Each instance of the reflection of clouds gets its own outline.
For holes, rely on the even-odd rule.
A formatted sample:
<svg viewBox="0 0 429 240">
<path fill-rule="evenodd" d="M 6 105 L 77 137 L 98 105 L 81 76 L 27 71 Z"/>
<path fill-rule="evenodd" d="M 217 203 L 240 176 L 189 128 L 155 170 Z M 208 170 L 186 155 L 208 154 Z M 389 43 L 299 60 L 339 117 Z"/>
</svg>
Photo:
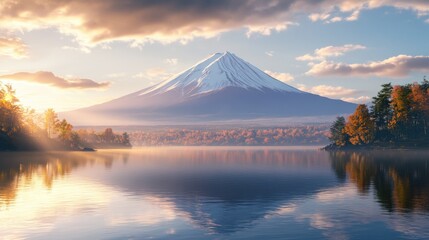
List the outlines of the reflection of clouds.
<svg viewBox="0 0 429 240">
<path fill-rule="evenodd" d="M 278 216 L 286 215 L 294 213 L 298 205 L 289 203 L 290 204 L 285 204 L 281 206 L 275 210 L 268 213 L 265 217 L 266 218 L 270 218 Z"/>
<path fill-rule="evenodd" d="M 334 227 L 334 222 L 333 224 L 332 220 L 320 213 L 314 213 L 316 214 L 303 215 L 303 218 L 308 218 L 310 221 L 310 225 L 315 228 L 320 229 L 326 229 Z"/>
<path fill-rule="evenodd" d="M 329 189 L 322 191 L 321 191 L 315 195 L 316 200 L 320 202 L 327 202 L 343 200 L 352 199 L 358 196 L 356 189 L 353 185 L 346 185 L 344 186 L 338 187 L 334 189 Z"/>
<path fill-rule="evenodd" d="M 416 239 L 429 239 L 429 229 L 428 227 L 429 217 L 423 215 L 417 214 L 413 214 L 410 216 L 405 217 L 401 214 L 395 214 L 389 217 L 388 225 L 393 229 L 406 235 Z"/>
<path fill-rule="evenodd" d="M 371 194 L 365 195 L 361 195 L 353 183 L 347 183 L 346 185 L 324 189 L 312 196 L 300 199 L 295 199 L 284 203 L 278 208 L 265 216 L 264 221 L 271 223 L 283 222 L 292 227 L 301 225 L 305 228 L 309 228 L 318 232 L 328 239 L 343 239 L 356 238 L 360 237 L 363 230 L 368 237 L 377 239 L 377 236 L 387 236 L 402 238 L 429 239 L 429 230 L 426 225 L 429 221 L 429 216 L 413 212 L 403 213 L 391 213 L 387 214 L 378 204 L 374 199 Z"/>
<path fill-rule="evenodd" d="M 426 225 L 429 221 L 429 216 L 415 212 L 386 214 L 374 200 L 370 195 L 362 196 L 356 188 L 351 183 L 344 186 L 326 189 L 315 194 L 311 197 L 292 203 L 287 203 L 283 206 L 293 206 L 293 211 L 284 214 L 298 222 L 303 223 L 307 223 L 313 228 L 321 231 L 321 233 L 329 239 L 349 239 L 348 235 L 351 230 L 357 231 L 351 234 L 353 236 L 363 229 L 367 232 L 368 236 L 382 236 L 382 233 L 390 234 L 390 236 L 405 236 L 406 238 L 429 239 L 429 230 Z M 277 215 L 269 215 L 276 221 L 276 217 L 280 218 L 285 216 Z M 368 227 L 376 222 L 378 227 Z"/>
<path fill-rule="evenodd" d="M 307 219 L 309 222 L 310 226 L 316 229 L 321 230 L 323 235 L 327 237 L 329 239 L 348 239 L 348 236 L 346 234 L 344 228 L 345 230 L 346 225 L 330 216 L 326 214 L 321 212 L 316 212 L 318 213 L 307 214 L 303 214 L 299 216 L 297 216 L 297 221 L 302 221 Z"/>
</svg>

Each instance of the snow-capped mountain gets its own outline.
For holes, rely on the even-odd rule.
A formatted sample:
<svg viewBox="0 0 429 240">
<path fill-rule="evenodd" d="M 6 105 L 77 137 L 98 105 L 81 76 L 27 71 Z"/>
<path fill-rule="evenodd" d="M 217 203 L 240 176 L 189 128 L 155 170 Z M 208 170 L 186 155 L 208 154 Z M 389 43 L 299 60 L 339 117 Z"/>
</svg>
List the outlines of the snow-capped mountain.
<svg viewBox="0 0 429 240">
<path fill-rule="evenodd" d="M 206 122 L 216 120 L 268 119 L 273 118 L 332 115 L 350 113 L 354 110 L 355 104 L 327 98 L 301 91 L 270 76 L 256 67 L 229 52 L 212 55 L 188 69 L 165 81 L 150 87 L 108 102 L 90 107 L 62 114 L 75 124 L 84 125 L 131 124 L 157 123 L 161 124 Z"/>
<path fill-rule="evenodd" d="M 191 68 L 161 83 L 150 88 L 146 89 L 139 93 L 141 95 L 151 95 L 162 94 L 177 89 L 181 91 L 183 97 L 188 97 L 220 90 L 226 87 L 238 87 L 246 89 L 257 89 L 262 91 L 268 89 L 277 91 L 300 92 L 300 91 L 268 75 L 264 72 L 229 52 L 217 53 L 191 67 Z"/>
</svg>

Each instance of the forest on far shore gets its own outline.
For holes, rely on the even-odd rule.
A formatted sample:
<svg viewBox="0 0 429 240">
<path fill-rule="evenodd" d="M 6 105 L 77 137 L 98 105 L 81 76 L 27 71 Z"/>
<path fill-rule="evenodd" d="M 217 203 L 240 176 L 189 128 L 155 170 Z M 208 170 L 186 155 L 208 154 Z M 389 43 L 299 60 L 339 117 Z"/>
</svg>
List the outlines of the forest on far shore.
<svg viewBox="0 0 429 240">
<path fill-rule="evenodd" d="M 154 130 L 136 131 L 130 131 L 129 135 L 133 146 L 287 146 L 310 145 L 316 145 L 320 146 L 328 143 L 329 131 L 329 125 L 320 125 L 295 126 L 285 127 L 243 127 L 214 129 L 212 128 L 203 129 L 181 128 L 172 128 Z"/>
<path fill-rule="evenodd" d="M 354 113 L 348 117 L 347 122 L 344 117 L 338 117 L 332 125 L 330 129 L 330 136 L 331 144 L 325 149 L 338 149 L 375 147 L 384 148 L 424 148 L 429 147 L 429 82 L 425 78 L 423 82 L 403 85 L 392 86 L 390 83 L 382 85 L 382 89 L 378 93 L 373 99 L 370 109 L 364 104 L 358 105 Z"/>
</svg>

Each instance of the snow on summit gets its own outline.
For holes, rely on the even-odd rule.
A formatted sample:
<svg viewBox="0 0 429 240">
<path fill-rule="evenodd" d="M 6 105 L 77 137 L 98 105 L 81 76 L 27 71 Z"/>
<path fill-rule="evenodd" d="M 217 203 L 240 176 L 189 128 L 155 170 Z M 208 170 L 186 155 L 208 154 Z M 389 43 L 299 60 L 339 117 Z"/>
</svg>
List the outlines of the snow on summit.
<svg viewBox="0 0 429 240">
<path fill-rule="evenodd" d="M 297 92 L 301 91 L 282 82 L 270 76 L 264 72 L 230 52 L 217 53 L 198 63 L 187 70 L 167 80 L 149 88 L 139 93 L 141 95 L 156 95 L 168 92 L 174 90 L 180 90 L 183 97 L 190 96 L 194 96 L 199 94 L 213 92 L 228 87 L 236 87 L 248 89 L 256 89 L 262 91 L 268 89 L 278 91 Z"/>
</svg>

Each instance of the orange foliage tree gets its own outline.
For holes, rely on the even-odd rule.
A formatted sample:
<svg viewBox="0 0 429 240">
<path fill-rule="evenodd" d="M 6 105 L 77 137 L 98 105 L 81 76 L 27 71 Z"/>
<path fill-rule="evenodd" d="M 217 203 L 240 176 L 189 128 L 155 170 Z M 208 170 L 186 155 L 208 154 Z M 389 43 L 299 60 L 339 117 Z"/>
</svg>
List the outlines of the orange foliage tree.
<svg viewBox="0 0 429 240">
<path fill-rule="evenodd" d="M 410 101 L 410 116 L 411 124 L 413 128 L 413 134 L 416 138 L 421 132 L 426 136 L 428 131 L 427 126 L 428 122 L 427 121 L 429 117 L 429 90 L 425 91 L 425 90 L 420 84 L 415 83 L 411 86 Z"/>
<path fill-rule="evenodd" d="M 349 115 L 348 121 L 344 129 L 345 133 L 349 135 L 349 141 L 354 145 L 358 145 L 367 144 L 373 141 L 374 137 L 374 131 L 375 127 L 374 122 L 371 118 L 367 106 L 364 104 L 360 104 L 355 111 L 350 117 Z"/>
<path fill-rule="evenodd" d="M 408 96 L 410 92 L 410 88 L 406 86 L 394 86 L 392 93 L 391 107 L 393 111 L 393 115 L 391 120 L 389 123 L 389 127 L 392 131 L 396 138 L 404 138 L 406 134 L 408 126 L 407 126 L 409 118 L 410 112 L 410 100 Z"/>
</svg>

